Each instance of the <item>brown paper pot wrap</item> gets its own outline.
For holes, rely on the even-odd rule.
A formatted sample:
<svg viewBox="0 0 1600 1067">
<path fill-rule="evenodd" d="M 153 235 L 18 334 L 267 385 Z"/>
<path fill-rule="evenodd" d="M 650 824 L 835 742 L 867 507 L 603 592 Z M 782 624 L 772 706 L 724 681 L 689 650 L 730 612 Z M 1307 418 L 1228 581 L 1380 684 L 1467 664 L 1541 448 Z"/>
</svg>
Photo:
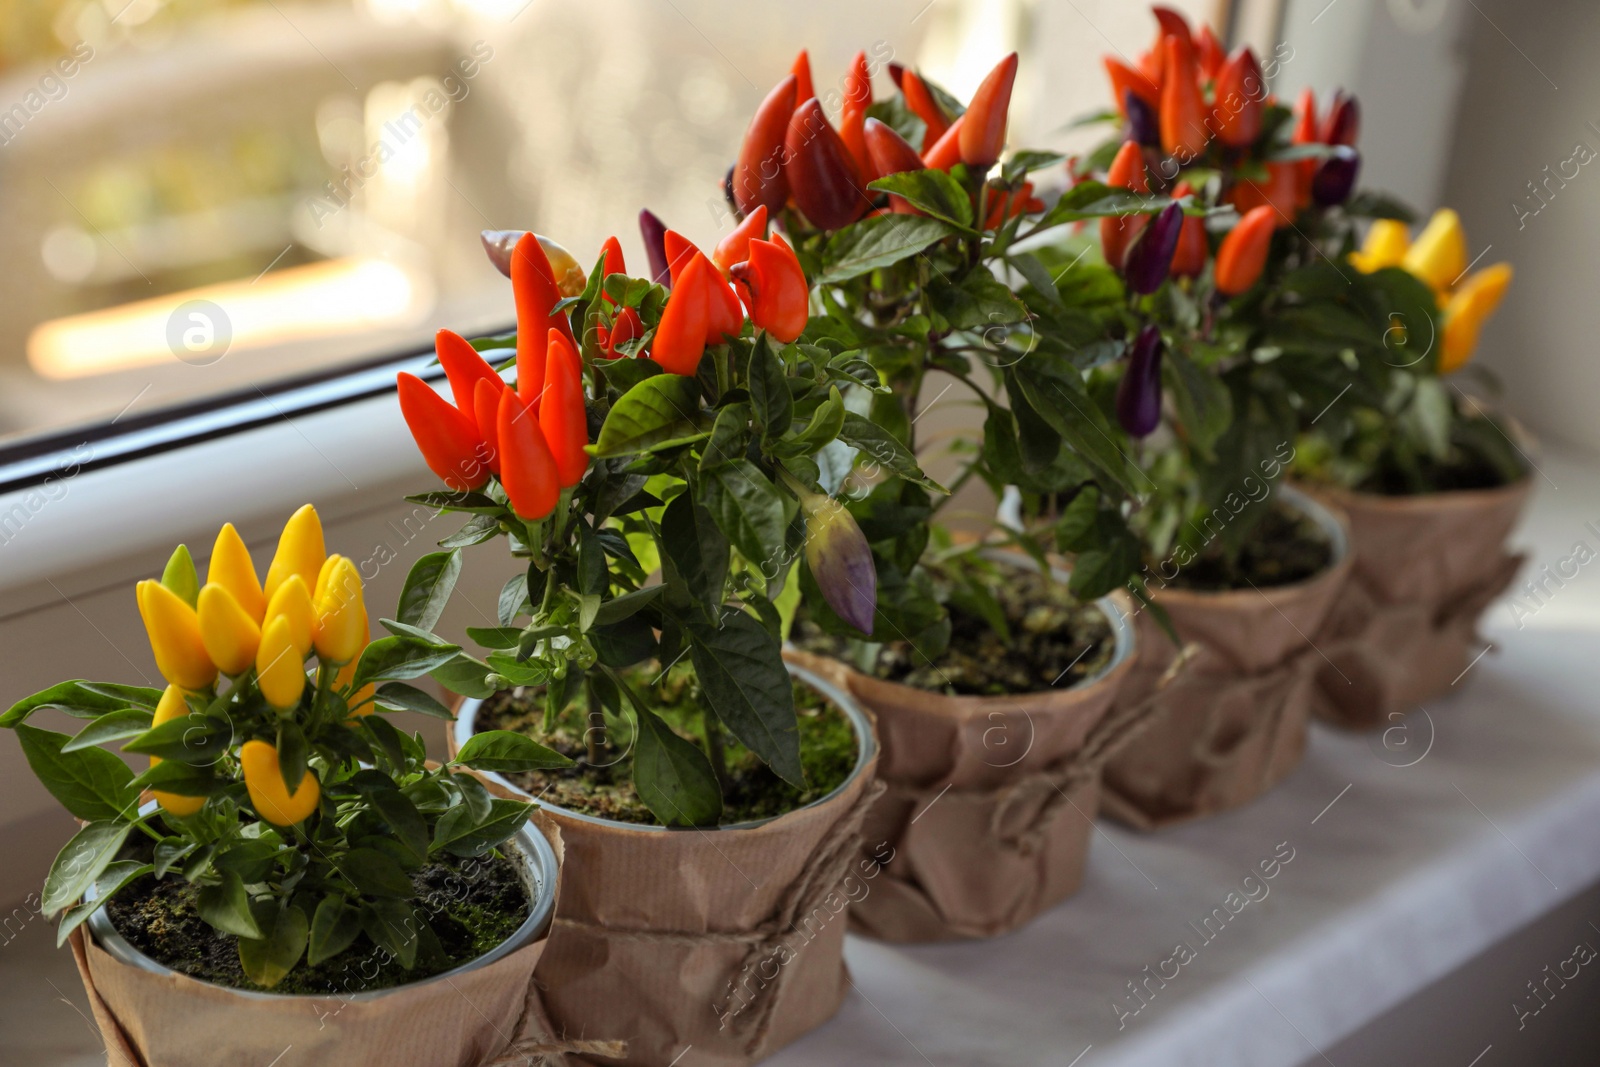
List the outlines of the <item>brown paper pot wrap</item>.
<svg viewBox="0 0 1600 1067">
<path fill-rule="evenodd" d="M 1304 751 L 1315 673 L 1324 660 L 1310 641 L 1330 611 L 1351 567 L 1346 528 L 1332 512 L 1290 489 L 1282 489 L 1284 502 L 1307 511 L 1333 539 L 1334 561 L 1326 571 L 1302 583 L 1267 588 L 1206 592 L 1167 587 L 1153 597 L 1167 612 L 1185 648 L 1182 654 L 1147 611 L 1136 617 L 1139 658 L 1118 699 L 1119 707 L 1154 702 L 1149 727 L 1109 759 L 1104 772 L 1103 811 L 1136 828 L 1150 830 L 1242 806 L 1268 790 L 1297 765 Z M 1160 688 L 1180 653 L 1188 659 L 1185 669 Z"/>
<path fill-rule="evenodd" d="M 770 821 L 723 826 L 715 830 L 676 829 L 621 823 L 542 805 L 563 833 L 568 859 L 551 942 L 539 966 L 538 981 L 553 1032 L 568 1041 L 601 1036 L 627 1042 L 625 1058 L 597 1062 L 659 1067 L 721 1067 L 754 1063 L 835 1015 L 849 982 L 842 955 L 846 905 L 872 885 L 858 869 L 858 833 L 868 802 L 876 793 L 877 746 L 869 722 L 848 696 L 823 679 L 792 667 L 791 671 L 849 714 L 862 743 L 853 775 L 830 796 Z M 463 703 L 450 742 L 453 750 L 471 736 L 478 702 Z M 496 788 L 527 796 L 498 775 L 484 775 Z"/>
<path fill-rule="evenodd" d="M 990 937 L 1015 929 L 1074 893 L 1080 886 L 1099 795 L 1100 762 L 1138 725 L 1138 714 L 1106 715 L 1133 662 L 1133 633 L 1120 606 L 1105 599 L 1099 604 L 1112 621 L 1117 646 L 1111 664 L 1097 677 L 1073 688 L 1002 697 L 950 696 L 871 678 L 839 662 L 790 648 L 785 655 L 833 677 L 875 715 L 882 747 L 878 774 L 888 788 L 867 817 L 862 833 L 863 863 L 883 864 L 867 895 L 850 908 L 851 927 L 870 936 L 899 943 Z"/>
<path fill-rule="evenodd" d="M 109 951 L 81 927 L 72 934 L 72 950 L 113 1067 L 215 1067 L 226 1064 L 312 1064 L 337 1064 L 341 1067 L 495 1067 L 527 1064 L 529 1051 L 548 1045 L 533 992 L 532 973 L 547 945 L 549 912 L 542 922 L 533 924 L 526 943 L 484 965 L 472 963 L 415 984 L 365 993 L 291 996 L 235 990 L 190 978 L 139 956 L 140 966 L 117 957 L 134 951 L 124 945 Z M 554 823 L 536 813 L 532 827 L 549 843 L 559 864 L 563 844 Z M 543 894 L 555 893 L 555 884 L 541 885 Z"/>
<path fill-rule="evenodd" d="M 1369 729 L 1392 724 L 1394 718 L 1445 693 L 1484 646 L 1476 625 L 1489 604 L 1507 588 L 1526 557 L 1507 553 L 1504 545 L 1526 504 L 1533 480 L 1528 476 L 1502 488 L 1395 497 L 1320 487 L 1310 491 L 1348 514 L 1355 567 L 1315 641 L 1332 663 L 1323 663 L 1316 676 L 1313 711 L 1320 717 L 1349 728 Z"/>
</svg>

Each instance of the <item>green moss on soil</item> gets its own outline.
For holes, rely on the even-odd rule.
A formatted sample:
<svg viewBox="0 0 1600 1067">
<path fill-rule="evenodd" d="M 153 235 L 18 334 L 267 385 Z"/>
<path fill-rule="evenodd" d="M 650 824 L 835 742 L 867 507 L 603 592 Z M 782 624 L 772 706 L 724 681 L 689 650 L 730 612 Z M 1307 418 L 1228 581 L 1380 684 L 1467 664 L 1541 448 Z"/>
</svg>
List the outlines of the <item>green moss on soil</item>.
<svg viewBox="0 0 1600 1067">
<path fill-rule="evenodd" d="M 1249 534 L 1236 560 L 1228 560 L 1215 542 L 1168 583 L 1174 587 L 1199 591 L 1219 591 L 1280 586 L 1303 582 L 1325 571 L 1332 563 L 1333 549 L 1328 534 L 1309 516 L 1277 500 Z M 1158 566 L 1152 562 L 1149 572 L 1158 574 Z M 1159 586 L 1152 581 L 1153 590 L 1159 593 Z"/>
<path fill-rule="evenodd" d="M 1011 631 L 1008 636 L 995 629 L 984 616 L 950 604 L 951 637 L 947 650 L 932 663 L 921 661 L 907 641 L 890 642 L 879 647 L 872 673 L 881 679 L 948 695 L 994 696 L 1032 693 L 1053 688 L 1070 688 L 1102 672 L 1116 651 L 1111 624 L 1097 606 L 1076 601 L 1063 583 L 1043 580 L 1031 572 L 1017 571 L 1002 585 L 992 590 L 1004 613 Z M 808 651 L 856 662 L 847 643 L 804 623 L 796 629 L 795 642 Z"/>
<path fill-rule="evenodd" d="M 120 934 L 136 949 L 178 972 L 219 985 L 271 993 L 334 996 L 393 987 L 427 978 L 469 962 L 501 944 L 527 920 L 531 907 L 526 888 L 513 863 L 501 855 L 476 859 L 448 859 L 412 872 L 418 929 L 431 930 L 438 941 L 435 949 L 425 938 L 415 966 L 410 971 L 362 934 L 348 950 L 315 966 L 299 965 L 269 991 L 248 980 L 238 959 L 238 938 L 215 931 L 197 914 L 196 887 L 178 877 L 141 879 L 106 904 L 107 914 Z"/>
<path fill-rule="evenodd" d="M 576 761 L 574 768 L 504 775 L 543 803 L 626 823 L 658 825 L 658 821 L 636 794 L 631 775 L 632 719 L 606 715 L 606 743 L 597 764 L 589 763 L 583 711 L 577 704 L 569 706 L 557 720 L 554 731 L 545 730 L 542 688 L 501 692 L 481 704 L 476 721 L 477 730 L 505 729 L 525 733 Z M 794 687 L 805 788 L 798 788 L 783 781 L 731 735 L 723 733 L 728 779 L 724 787 L 723 825 L 774 817 L 822 799 L 844 782 L 855 768 L 859 742 L 847 717 L 813 690 L 797 683 Z M 655 711 L 679 734 L 705 750 L 699 693 L 692 669 L 686 664 L 672 669 L 652 687 L 656 669 L 628 671 L 634 688 L 655 693 Z"/>
</svg>

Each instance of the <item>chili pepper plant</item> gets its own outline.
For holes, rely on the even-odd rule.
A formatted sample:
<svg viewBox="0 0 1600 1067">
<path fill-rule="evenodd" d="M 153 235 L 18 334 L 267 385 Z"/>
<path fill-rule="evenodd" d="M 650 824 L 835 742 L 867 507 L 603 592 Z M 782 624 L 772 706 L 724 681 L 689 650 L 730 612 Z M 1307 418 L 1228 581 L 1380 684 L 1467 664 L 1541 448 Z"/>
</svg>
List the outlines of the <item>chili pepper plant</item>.
<svg viewBox="0 0 1600 1067">
<path fill-rule="evenodd" d="M 491 798 L 467 768 L 557 767 L 567 760 L 527 738 L 505 733 L 480 737 L 447 766 L 429 768 L 421 739 L 394 728 L 384 713 L 401 709 L 449 718 L 437 700 L 409 684 L 459 651 L 410 624 L 384 619 L 392 634 L 370 641 L 360 571 L 349 557 L 326 554 L 318 514 L 307 504 L 288 520 L 263 583 L 232 524 L 222 527 L 202 586 L 188 550 L 180 544 L 159 579 L 138 582 L 137 601 L 165 689 L 77 680 L 60 683 L 12 705 L 0 722 L 16 734 L 32 770 L 63 806 L 85 824 L 58 855 L 41 893 L 44 912 L 61 914 L 61 941 L 109 901 L 138 905 L 176 887 L 172 926 L 196 918 L 219 937 L 235 940 L 245 986 L 315 992 L 369 985 L 375 973 L 391 984 L 454 967 L 480 951 L 444 946 L 440 932 L 470 933 L 468 918 L 419 906 L 418 871 L 497 855 L 527 819 L 529 804 Z M 47 709 L 85 720 L 77 734 L 58 733 L 28 721 Z M 122 751 L 150 757 L 141 774 L 101 746 L 121 741 Z M 211 978 L 196 959 L 160 959 L 175 968 Z M 500 918 L 514 931 L 528 909 Z M 339 964 L 363 961 L 363 977 Z"/>
<path fill-rule="evenodd" d="M 586 761 L 600 767 L 608 750 L 628 751 L 636 794 L 662 825 L 712 826 L 723 818 L 730 736 L 793 787 L 805 782 L 794 692 L 781 655 L 782 606 L 797 558 L 804 557 L 832 608 L 847 619 L 870 620 L 876 595 L 872 559 L 855 521 L 828 496 L 821 465 L 830 446 L 875 447 L 884 437 L 870 422 L 846 410 L 841 389 L 880 386 L 861 372 L 860 360 L 799 341 L 807 321 L 808 281 L 788 241 L 753 222 L 706 255 L 645 212 L 652 278 L 630 277 L 614 238 L 585 277 L 563 248 L 529 233 L 513 242 L 507 265 L 517 308 L 516 334 L 472 342 L 441 332 L 438 348 L 455 403 L 402 375 L 401 405 L 423 455 L 449 488 L 412 499 L 470 516 L 464 527 L 418 564 L 408 581 L 406 599 L 441 604 L 456 579 L 462 548 L 502 537 L 521 567 L 501 592 L 498 626 L 468 628 L 484 658 L 462 654 L 435 674 L 458 694 L 483 698 L 506 689 L 544 702 L 546 730 L 575 708 L 588 722 Z M 654 685 L 680 660 L 692 669 L 694 714 L 675 728 Z M 515 382 L 508 384 L 480 353 L 515 344 Z M 884 460 L 909 478 L 922 478 L 912 454 L 891 440 Z"/>
</svg>

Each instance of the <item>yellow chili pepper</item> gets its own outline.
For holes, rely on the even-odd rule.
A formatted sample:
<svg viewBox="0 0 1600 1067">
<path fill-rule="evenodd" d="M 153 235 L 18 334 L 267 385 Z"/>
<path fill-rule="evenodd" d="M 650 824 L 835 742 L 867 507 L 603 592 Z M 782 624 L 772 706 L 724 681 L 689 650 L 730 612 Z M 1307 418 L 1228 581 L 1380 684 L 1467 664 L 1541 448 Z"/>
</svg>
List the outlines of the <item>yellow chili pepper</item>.
<svg viewBox="0 0 1600 1067">
<path fill-rule="evenodd" d="M 305 654 L 296 643 L 290 622 L 286 617 L 280 616 L 268 620 L 263 632 L 255 660 L 260 690 L 267 701 L 280 710 L 293 708 L 299 701 L 306 683 Z"/>
<path fill-rule="evenodd" d="M 168 685 L 159 700 L 153 716 L 152 726 L 158 726 L 177 718 L 187 716 L 189 711 L 182 689 L 175 685 Z M 194 814 L 204 805 L 206 798 L 185 796 L 153 790 L 153 795 L 163 809 L 174 816 L 184 817 Z M 161 762 L 159 758 L 151 756 L 149 765 L 154 766 Z"/>
<path fill-rule="evenodd" d="M 301 822 L 317 809 L 320 798 L 320 787 L 313 771 L 307 770 L 298 788 L 291 795 L 282 776 L 277 748 L 266 741 L 250 740 L 241 747 L 240 759 L 245 781 L 252 805 L 262 819 L 276 826 L 285 827 Z"/>
<path fill-rule="evenodd" d="M 318 656 L 328 663 L 341 664 L 351 661 L 366 643 L 366 621 L 361 580 L 355 564 L 345 556 L 330 556 L 319 585 L 315 606 L 314 643 Z"/>
<path fill-rule="evenodd" d="M 225 588 L 242 610 L 258 624 L 263 620 L 266 606 L 266 599 L 247 548 L 234 526 L 230 522 L 221 528 L 215 542 L 209 564 L 207 582 Z"/>
<path fill-rule="evenodd" d="M 1447 208 L 1436 211 L 1426 227 L 1406 253 L 1402 265 L 1440 294 L 1446 293 L 1468 268 L 1467 244 L 1459 216 L 1452 210 Z"/>
<path fill-rule="evenodd" d="M 295 645 L 302 660 L 311 651 L 315 619 L 315 612 L 308 586 L 298 574 L 292 574 L 279 586 L 269 599 L 265 616 L 265 625 L 269 626 L 276 618 L 284 618 L 288 620 Z"/>
<path fill-rule="evenodd" d="M 1388 267 L 1399 266 L 1404 260 L 1410 245 L 1409 230 L 1404 223 L 1391 219 L 1380 219 L 1373 222 L 1360 251 L 1349 255 L 1350 262 L 1359 270 L 1368 273 Z"/>
<path fill-rule="evenodd" d="M 319 518 L 313 506 L 308 504 L 298 509 L 287 522 L 281 534 L 275 554 L 268 571 L 264 591 L 269 601 L 280 585 L 292 575 L 300 575 L 308 592 L 314 587 L 319 572 L 326 558 L 324 538 Z"/>
<path fill-rule="evenodd" d="M 336 691 L 343 692 L 348 689 L 353 680 L 361 654 L 369 642 L 369 624 L 364 605 L 361 612 L 359 628 L 360 640 L 351 659 L 338 670 L 335 676 L 333 687 Z M 347 694 L 346 699 L 353 717 L 359 717 L 372 714 L 375 709 L 371 699 L 375 693 L 376 685 L 369 683 L 358 691 Z"/>
<path fill-rule="evenodd" d="M 196 611 L 173 592 L 154 580 L 144 580 L 136 585 L 136 598 L 160 673 L 170 682 L 191 691 L 208 689 L 215 680 L 217 671 L 204 646 Z"/>
<path fill-rule="evenodd" d="M 261 629 L 225 587 L 209 582 L 198 594 L 198 615 L 203 643 L 210 658 L 224 674 L 231 676 L 242 674 L 254 664 L 261 638 Z"/>
<path fill-rule="evenodd" d="M 1500 303 L 1512 279 L 1513 271 L 1509 264 L 1500 263 L 1476 272 L 1451 296 L 1443 315 L 1443 345 L 1438 365 L 1440 373 L 1447 374 L 1459 369 L 1471 359 L 1477 345 L 1482 325 Z"/>
</svg>

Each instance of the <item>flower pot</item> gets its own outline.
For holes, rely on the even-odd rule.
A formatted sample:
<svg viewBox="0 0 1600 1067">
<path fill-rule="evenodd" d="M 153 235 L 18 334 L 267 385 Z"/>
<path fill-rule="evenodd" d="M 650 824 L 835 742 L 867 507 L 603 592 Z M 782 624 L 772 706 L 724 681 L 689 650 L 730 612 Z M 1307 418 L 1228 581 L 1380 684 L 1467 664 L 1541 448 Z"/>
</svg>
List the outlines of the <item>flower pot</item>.
<svg viewBox="0 0 1600 1067">
<path fill-rule="evenodd" d="M 791 674 L 822 694 L 850 719 L 858 739 L 858 757 L 850 776 L 827 797 L 775 818 L 704 829 L 678 829 L 609 820 L 545 803 L 540 808 L 560 827 L 569 858 L 550 943 L 538 971 L 543 1003 L 555 1033 L 569 1038 L 602 1037 L 626 1040 L 627 1056 L 606 1063 L 686 1067 L 751 1064 L 826 1021 L 837 1011 L 849 981 L 842 957 L 845 906 L 867 885 L 856 872 L 859 825 L 875 789 L 877 746 L 870 722 L 850 697 L 813 673 L 791 665 Z M 479 701 L 462 702 L 449 740 L 453 751 L 474 734 Z M 481 776 L 506 795 L 528 796 L 501 775 Z"/>
<path fill-rule="evenodd" d="M 792 648 L 785 655 L 833 677 L 875 715 L 883 748 L 878 774 L 887 787 L 862 826 L 863 862 L 883 864 L 867 896 L 851 906 L 851 927 L 869 936 L 896 942 L 921 942 L 996 936 L 1021 926 L 1074 893 L 1080 886 L 1098 802 L 1100 762 L 1136 727 L 1136 717 L 1106 715 L 1133 664 L 1134 632 L 1122 607 L 1108 597 L 1096 603 L 1111 623 L 1115 641 L 1112 660 L 1099 674 L 1071 688 L 1007 696 L 952 696 L 869 677 L 840 662 Z M 1001 557 L 1031 568 L 1028 558 L 1005 552 Z"/>
<path fill-rule="evenodd" d="M 1315 675 L 1326 660 L 1310 640 L 1328 615 L 1351 567 L 1347 530 L 1341 517 L 1302 494 L 1286 487 L 1278 492 L 1284 502 L 1311 517 L 1332 542 L 1331 565 L 1308 580 L 1288 585 L 1219 591 L 1164 587 L 1153 597 L 1167 612 L 1185 648 L 1185 669 L 1162 688 L 1163 678 L 1181 654 L 1148 611 L 1137 617 L 1141 656 L 1119 699 L 1119 706 L 1154 701 L 1149 727 L 1108 761 L 1105 769 L 1103 811 L 1136 828 L 1150 830 L 1243 806 L 1266 792 L 1298 764 L 1304 752 Z"/>
<path fill-rule="evenodd" d="M 489 952 L 458 967 L 417 982 L 387 989 L 319 995 L 290 995 L 236 989 L 190 978 L 141 953 L 119 935 L 103 908 L 72 935 L 73 953 L 112 1062 L 135 1067 L 207 1067 L 235 1063 L 269 1064 L 292 1048 L 293 1062 L 341 1064 L 350 1067 L 478 1067 L 525 1062 L 525 1057 L 510 1057 L 512 1047 L 538 1032 L 537 1000 L 531 996 L 533 970 L 545 948 L 555 907 L 562 843 L 553 825 L 536 814 L 505 852 L 517 860 L 532 901 L 531 913 L 514 935 Z"/>
</svg>

